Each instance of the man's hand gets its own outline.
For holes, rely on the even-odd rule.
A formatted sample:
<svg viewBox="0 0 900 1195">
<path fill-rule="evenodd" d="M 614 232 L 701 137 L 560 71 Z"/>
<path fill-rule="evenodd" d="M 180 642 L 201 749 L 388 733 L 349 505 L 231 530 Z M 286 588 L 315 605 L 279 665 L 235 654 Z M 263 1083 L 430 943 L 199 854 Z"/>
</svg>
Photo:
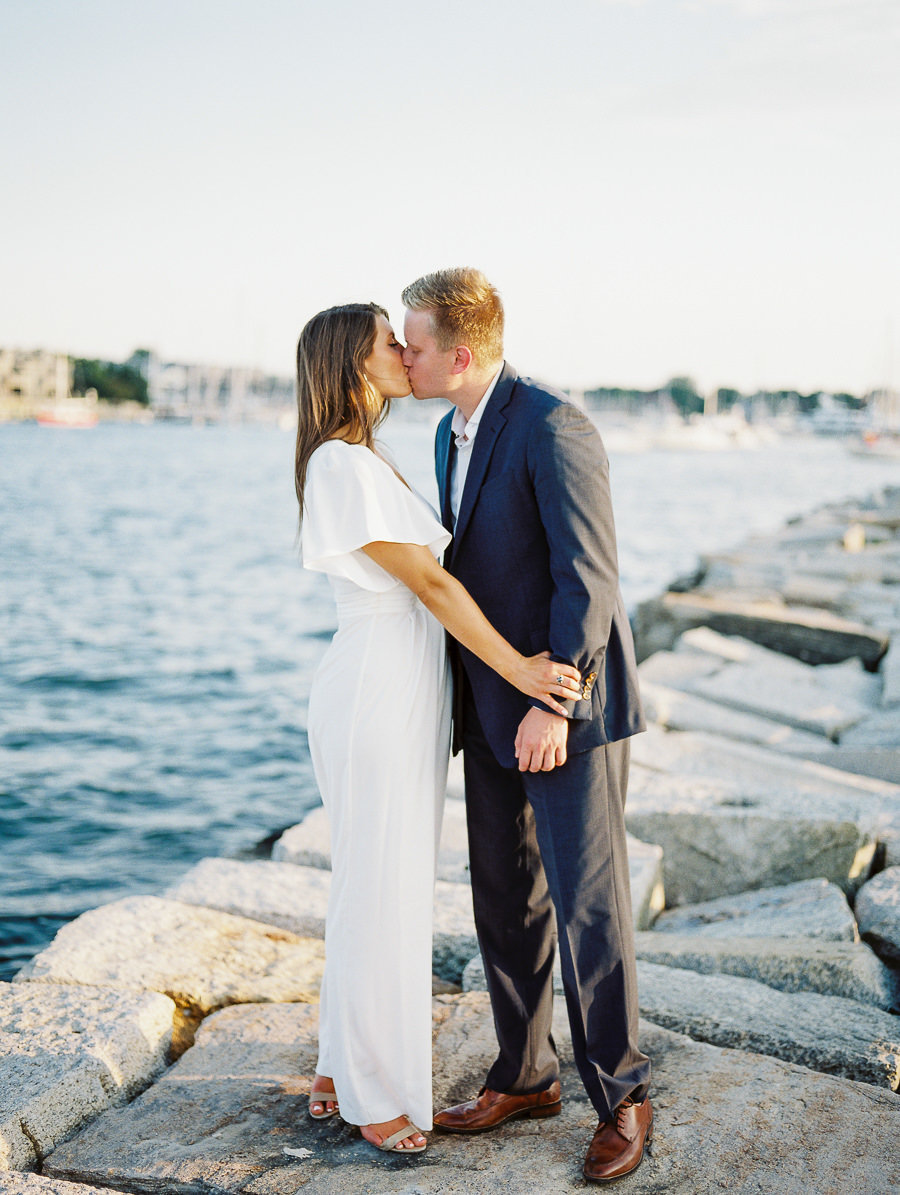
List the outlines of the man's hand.
<svg viewBox="0 0 900 1195">
<path fill-rule="evenodd" d="M 515 742 L 515 750 L 519 770 L 534 772 L 550 770 L 565 763 L 567 756 L 566 748 L 568 729 L 567 718 L 532 707 L 525 716 L 519 726 Z"/>
</svg>

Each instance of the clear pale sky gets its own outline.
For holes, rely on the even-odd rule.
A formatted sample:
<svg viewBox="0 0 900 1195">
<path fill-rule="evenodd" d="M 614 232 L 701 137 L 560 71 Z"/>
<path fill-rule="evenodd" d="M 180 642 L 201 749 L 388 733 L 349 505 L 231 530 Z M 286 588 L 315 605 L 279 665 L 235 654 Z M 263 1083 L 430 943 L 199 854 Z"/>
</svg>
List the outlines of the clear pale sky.
<svg viewBox="0 0 900 1195">
<path fill-rule="evenodd" d="M 352 299 L 376 299 L 401 323 L 401 287 L 420 274 L 445 265 L 478 264 L 500 288 L 507 306 L 507 355 L 521 371 L 567 386 L 658 384 L 687 373 L 702 386 L 862 390 L 900 382 L 900 8 L 896 0 L 400 0 L 151 0 L 0 0 L 1 229 L 0 345 L 49 348 L 121 361 L 137 346 L 153 347 L 168 359 L 251 365 L 290 375 L 298 330 L 315 310 Z"/>
</svg>

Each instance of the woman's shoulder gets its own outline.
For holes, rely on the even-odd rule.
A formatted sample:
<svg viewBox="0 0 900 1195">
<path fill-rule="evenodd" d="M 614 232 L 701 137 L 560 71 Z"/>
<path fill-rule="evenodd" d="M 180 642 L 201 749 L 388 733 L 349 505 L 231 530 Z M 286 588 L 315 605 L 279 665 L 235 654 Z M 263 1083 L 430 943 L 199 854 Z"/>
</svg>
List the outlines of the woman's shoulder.
<svg viewBox="0 0 900 1195">
<path fill-rule="evenodd" d="M 353 443 L 340 438 L 330 438 L 324 440 L 316 447 L 311 455 L 310 460 L 317 457 L 340 456 L 347 452 L 356 453 L 361 450 L 368 453 L 372 452 L 365 444 Z"/>
<path fill-rule="evenodd" d="M 378 460 L 376 454 L 364 444 L 356 444 L 337 438 L 323 440 L 310 455 L 308 467 L 317 471 L 361 470 L 369 467 Z"/>
<path fill-rule="evenodd" d="M 390 465 L 379 456 L 377 452 L 363 444 L 352 443 L 339 439 L 329 439 L 319 445 L 310 456 L 307 468 L 308 484 L 315 490 L 342 488 L 346 493 L 363 491 L 369 494 L 374 489 L 392 488 L 399 480 Z"/>
</svg>

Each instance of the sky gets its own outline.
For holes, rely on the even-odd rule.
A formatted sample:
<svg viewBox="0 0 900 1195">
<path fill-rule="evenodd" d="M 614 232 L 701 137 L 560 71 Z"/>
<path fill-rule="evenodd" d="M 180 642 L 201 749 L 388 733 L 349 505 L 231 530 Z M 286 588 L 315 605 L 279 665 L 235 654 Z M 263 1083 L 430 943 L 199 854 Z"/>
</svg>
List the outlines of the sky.
<svg viewBox="0 0 900 1195">
<path fill-rule="evenodd" d="M 417 276 L 446 265 L 477 265 L 505 298 L 507 356 L 520 371 L 564 387 L 657 386 L 686 374 L 704 391 L 720 386 L 863 392 L 900 381 L 900 7 L 896 0 L 399 0 L 0 0 L 0 346 L 49 349 L 118 361 L 144 346 L 171 360 L 248 365 L 289 376 L 300 327 L 319 309 L 350 300 L 376 300 L 402 325 L 401 290 Z"/>
</svg>

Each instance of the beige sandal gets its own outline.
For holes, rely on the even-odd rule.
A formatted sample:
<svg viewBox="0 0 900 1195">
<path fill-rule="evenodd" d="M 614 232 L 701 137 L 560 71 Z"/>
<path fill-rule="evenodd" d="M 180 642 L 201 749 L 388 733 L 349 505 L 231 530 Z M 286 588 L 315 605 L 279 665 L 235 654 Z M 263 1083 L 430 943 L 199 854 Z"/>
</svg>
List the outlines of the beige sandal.
<svg viewBox="0 0 900 1195">
<path fill-rule="evenodd" d="M 339 1110 L 336 1092 L 332 1089 L 331 1091 L 321 1090 L 310 1092 L 309 1099 L 309 1116 L 315 1120 L 324 1120 L 338 1114 Z M 314 1104 L 322 1104 L 322 1112 L 313 1112 L 312 1109 Z M 330 1110 L 325 1106 L 329 1102 L 333 1102 L 335 1106 Z"/>
<path fill-rule="evenodd" d="M 378 1144 L 364 1137 L 366 1141 L 380 1150 L 390 1152 L 396 1152 L 404 1154 L 411 1154 L 424 1152 L 427 1144 L 417 1145 L 400 1148 L 399 1143 L 406 1138 L 410 1138 L 422 1132 L 408 1120 L 408 1125 L 396 1131 Z"/>
</svg>

